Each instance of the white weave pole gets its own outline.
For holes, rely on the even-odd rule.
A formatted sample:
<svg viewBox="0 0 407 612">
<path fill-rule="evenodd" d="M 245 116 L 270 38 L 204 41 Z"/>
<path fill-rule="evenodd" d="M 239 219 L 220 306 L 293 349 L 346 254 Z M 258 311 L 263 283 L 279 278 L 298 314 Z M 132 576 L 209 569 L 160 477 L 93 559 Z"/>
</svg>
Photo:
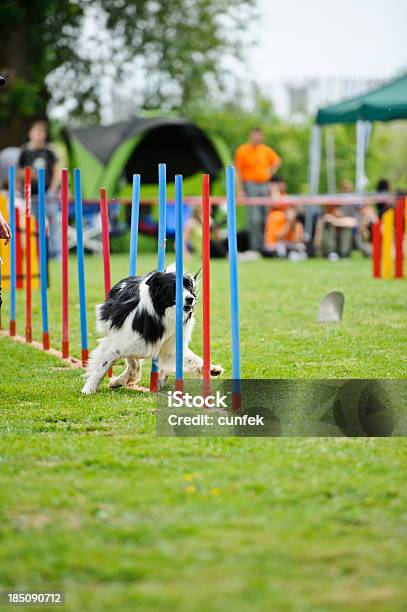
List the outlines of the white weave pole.
<svg viewBox="0 0 407 612">
<path fill-rule="evenodd" d="M 319 125 L 313 125 L 312 127 L 310 143 L 309 166 L 309 191 L 310 195 L 316 195 L 319 191 L 320 174 L 321 154 L 321 134 L 322 130 Z"/>
<path fill-rule="evenodd" d="M 328 129 L 325 129 L 325 145 L 326 161 L 327 179 L 327 183 L 328 193 L 336 193 L 336 174 L 335 151 L 335 134 L 333 126 L 329 126 Z"/>
<path fill-rule="evenodd" d="M 321 134 L 322 128 L 318 125 L 313 125 L 312 128 L 310 141 L 309 164 L 309 191 L 310 195 L 314 195 L 318 193 L 319 189 L 321 157 Z M 312 235 L 312 229 L 313 219 L 316 209 L 312 206 L 306 208 L 305 219 L 305 233 L 310 239 Z"/>
<path fill-rule="evenodd" d="M 363 193 L 368 185 L 368 180 L 365 169 L 365 162 L 367 147 L 371 129 L 370 122 L 361 120 L 356 121 L 356 162 L 355 183 L 356 191 L 359 193 Z"/>
</svg>

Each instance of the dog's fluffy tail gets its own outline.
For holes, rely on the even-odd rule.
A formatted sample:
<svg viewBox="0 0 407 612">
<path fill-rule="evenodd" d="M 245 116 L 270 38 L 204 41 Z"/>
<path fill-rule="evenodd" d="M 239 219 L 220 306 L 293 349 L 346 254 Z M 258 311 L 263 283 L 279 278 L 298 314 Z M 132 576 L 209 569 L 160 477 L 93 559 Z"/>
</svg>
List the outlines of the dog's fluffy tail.
<svg viewBox="0 0 407 612">
<path fill-rule="evenodd" d="M 98 333 L 103 334 L 107 334 L 109 330 L 110 326 L 108 321 L 103 320 L 101 315 L 101 311 L 103 304 L 99 304 L 95 306 L 96 324 L 96 328 Z"/>
</svg>

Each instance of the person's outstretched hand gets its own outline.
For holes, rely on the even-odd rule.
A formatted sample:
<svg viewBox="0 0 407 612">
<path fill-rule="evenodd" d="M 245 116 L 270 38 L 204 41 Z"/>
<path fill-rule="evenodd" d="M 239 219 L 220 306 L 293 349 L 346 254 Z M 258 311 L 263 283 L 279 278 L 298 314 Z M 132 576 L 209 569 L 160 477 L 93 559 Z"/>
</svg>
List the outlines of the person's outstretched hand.
<svg viewBox="0 0 407 612">
<path fill-rule="evenodd" d="M 5 241 L 5 245 L 7 245 L 11 238 L 11 233 L 10 228 L 8 224 L 0 212 L 0 239 L 4 239 Z"/>
</svg>

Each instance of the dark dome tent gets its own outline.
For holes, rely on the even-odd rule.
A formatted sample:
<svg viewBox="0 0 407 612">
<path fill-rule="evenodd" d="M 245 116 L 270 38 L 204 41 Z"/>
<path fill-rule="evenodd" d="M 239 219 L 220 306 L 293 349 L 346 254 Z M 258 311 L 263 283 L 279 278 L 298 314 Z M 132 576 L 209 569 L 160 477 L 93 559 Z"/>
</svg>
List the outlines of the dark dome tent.
<svg viewBox="0 0 407 612">
<path fill-rule="evenodd" d="M 161 161 L 167 164 L 168 194 L 171 198 L 173 177 L 178 173 L 184 176 L 184 195 L 196 195 L 200 193 L 200 175 L 205 172 L 211 174 L 213 194 L 220 191 L 223 180 L 223 168 L 231 162 L 231 156 L 225 144 L 219 139 L 210 137 L 194 123 L 186 119 L 169 117 L 156 117 L 152 118 L 137 118 L 107 126 L 94 126 L 76 129 L 66 128 L 64 134 L 68 150 L 69 166 L 82 168 L 83 193 L 85 198 L 97 198 L 100 185 L 106 187 L 110 197 L 128 197 L 131 193 L 132 174 L 137 172 L 141 174 L 143 192 L 147 197 L 156 193 L 158 165 Z"/>
</svg>

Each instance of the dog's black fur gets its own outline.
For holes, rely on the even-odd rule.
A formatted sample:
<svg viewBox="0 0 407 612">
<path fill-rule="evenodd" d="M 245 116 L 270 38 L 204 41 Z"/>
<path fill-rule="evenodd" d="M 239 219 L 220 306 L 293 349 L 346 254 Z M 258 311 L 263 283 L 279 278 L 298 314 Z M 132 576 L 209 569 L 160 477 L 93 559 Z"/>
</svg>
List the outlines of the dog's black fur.
<svg viewBox="0 0 407 612">
<path fill-rule="evenodd" d="M 162 273 L 157 271 L 150 275 L 146 282 L 149 287 L 150 297 L 154 307 L 154 314 L 150 314 L 147 310 L 137 310 L 132 321 L 132 329 L 140 334 L 147 343 L 157 342 L 163 335 L 165 329 L 161 320 L 167 308 L 175 305 L 175 296 L 176 284 L 175 273 Z M 129 315 L 140 303 L 140 284 L 144 277 L 136 276 L 123 279 L 112 288 L 107 299 L 101 307 L 99 316 L 101 320 L 110 324 L 110 328 L 120 329 Z M 187 275 L 183 276 L 183 285 L 195 298 L 195 289 L 193 279 Z"/>
</svg>

